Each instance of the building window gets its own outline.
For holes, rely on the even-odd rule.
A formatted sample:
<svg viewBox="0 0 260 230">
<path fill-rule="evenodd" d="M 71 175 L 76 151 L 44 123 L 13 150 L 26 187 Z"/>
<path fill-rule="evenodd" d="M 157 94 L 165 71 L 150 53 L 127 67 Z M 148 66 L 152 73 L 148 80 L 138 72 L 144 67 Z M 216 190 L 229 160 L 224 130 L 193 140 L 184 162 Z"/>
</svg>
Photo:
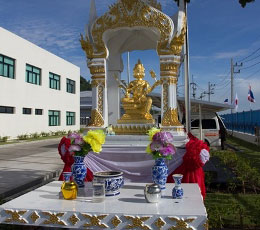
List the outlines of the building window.
<svg viewBox="0 0 260 230">
<path fill-rule="evenodd" d="M 69 125 L 75 125 L 75 112 L 66 112 L 66 124 Z"/>
<path fill-rule="evenodd" d="M 49 87 L 53 89 L 60 90 L 60 76 L 53 73 L 49 73 Z"/>
<path fill-rule="evenodd" d="M 41 109 L 35 109 L 35 115 L 42 115 L 43 114 L 43 110 Z"/>
<path fill-rule="evenodd" d="M 0 106 L 0 113 L 3 113 L 14 114 L 14 107 L 4 106 Z"/>
<path fill-rule="evenodd" d="M 49 111 L 49 126 L 59 126 L 60 124 L 60 111 L 50 110 Z"/>
<path fill-rule="evenodd" d="M 15 64 L 15 60 L 6 56 L 5 56 L 1 54 L 0 55 L 0 75 L 6 77 L 14 79 Z"/>
<path fill-rule="evenodd" d="M 68 93 L 72 93 L 75 94 L 75 81 L 72 80 L 67 78 L 67 91 Z"/>
<path fill-rule="evenodd" d="M 28 115 L 32 113 L 32 109 L 30 108 L 23 108 L 23 114 L 27 114 Z"/>
<path fill-rule="evenodd" d="M 26 64 L 26 82 L 38 85 L 41 85 L 41 69 L 28 64 Z"/>
</svg>

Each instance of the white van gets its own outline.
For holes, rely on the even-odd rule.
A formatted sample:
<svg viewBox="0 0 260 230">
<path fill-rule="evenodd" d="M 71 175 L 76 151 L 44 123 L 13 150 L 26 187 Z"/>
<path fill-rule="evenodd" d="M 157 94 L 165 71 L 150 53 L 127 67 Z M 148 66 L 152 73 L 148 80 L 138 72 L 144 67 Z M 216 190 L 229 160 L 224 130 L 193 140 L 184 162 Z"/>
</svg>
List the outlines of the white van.
<svg viewBox="0 0 260 230">
<path fill-rule="evenodd" d="M 207 146 L 219 148 L 221 147 L 220 131 L 220 127 L 219 120 L 216 113 L 211 112 L 213 113 L 203 113 L 202 116 L 202 140 L 203 140 L 209 145 Z M 191 115 L 191 133 L 198 138 L 200 138 L 199 120 L 199 116 L 197 115 Z"/>
</svg>

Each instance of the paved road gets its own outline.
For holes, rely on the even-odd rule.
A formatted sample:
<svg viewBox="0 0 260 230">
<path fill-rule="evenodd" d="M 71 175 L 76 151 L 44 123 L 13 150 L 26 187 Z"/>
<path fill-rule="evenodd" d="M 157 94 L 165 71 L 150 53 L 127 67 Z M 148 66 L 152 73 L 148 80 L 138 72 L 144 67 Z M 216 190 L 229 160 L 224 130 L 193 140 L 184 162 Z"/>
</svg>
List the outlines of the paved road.
<svg viewBox="0 0 260 230">
<path fill-rule="evenodd" d="M 16 194 L 31 187 L 41 183 L 44 181 L 58 176 L 62 169 L 64 164 L 60 158 L 58 153 L 57 148 L 60 138 L 52 139 L 33 142 L 29 142 L 6 145 L 0 146 L 0 199 Z"/>
</svg>

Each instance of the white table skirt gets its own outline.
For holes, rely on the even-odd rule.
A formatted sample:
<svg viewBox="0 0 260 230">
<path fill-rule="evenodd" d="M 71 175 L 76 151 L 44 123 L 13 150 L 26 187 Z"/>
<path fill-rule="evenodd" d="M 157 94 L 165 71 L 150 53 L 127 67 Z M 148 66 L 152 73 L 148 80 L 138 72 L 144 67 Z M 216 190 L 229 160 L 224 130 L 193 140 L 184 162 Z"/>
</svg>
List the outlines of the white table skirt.
<svg viewBox="0 0 260 230">
<path fill-rule="evenodd" d="M 17 224 L 31 226 L 39 226 L 78 229 L 137 229 L 153 230 L 180 229 L 195 229 L 202 230 L 207 229 L 207 213 L 197 184 L 182 184 L 184 191 L 184 196 L 182 200 L 174 200 L 171 196 L 171 192 L 174 184 L 167 184 L 160 203 L 146 203 L 143 192 L 145 183 L 126 183 L 124 187 L 120 190 L 121 194 L 115 197 L 109 197 L 100 203 L 92 203 L 91 186 L 90 182 L 86 185 L 85 190 L 78 191 L 85 196 L 80 196 L 75 200 L 64 200 L 59 197 L 60 189 L 62 182 L 56 181 L 50 183 L 24 195 L 8 202 L 0 206 L 0 223 Z"/>
</svg>

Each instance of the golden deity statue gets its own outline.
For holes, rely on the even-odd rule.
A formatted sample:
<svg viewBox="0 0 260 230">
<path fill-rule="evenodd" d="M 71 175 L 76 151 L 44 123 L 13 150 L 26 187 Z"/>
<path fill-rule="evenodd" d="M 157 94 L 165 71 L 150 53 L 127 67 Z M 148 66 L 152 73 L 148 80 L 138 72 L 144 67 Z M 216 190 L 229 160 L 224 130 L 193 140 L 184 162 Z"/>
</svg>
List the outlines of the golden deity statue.
<svg viewBox="0 0 260 230">
<path fill-rule="evenodd" d="M 160 81 L 156 79 L 155 73 L 152 71 L 150 72 L 152 76 L 156 81 L 151 88 L 150 84 L 147 81 L 143 80 L 145 73 L 145 69 L 143 65 L 139 59 L 138 62 L 135 66 L 133 70 L 133 75 L 136 80 L 131 81 L 128 85 L 122 80 L 119 87 L 125 90 L 125 95 L 122 99 L 122 103 L 125 113 L 118 121 L 119 124 L 154 124 L 155 121 L 150 113 L 152 103 L 152 99 L 146 96 L 157 86 L 160 85 Z"/>
</svg>

